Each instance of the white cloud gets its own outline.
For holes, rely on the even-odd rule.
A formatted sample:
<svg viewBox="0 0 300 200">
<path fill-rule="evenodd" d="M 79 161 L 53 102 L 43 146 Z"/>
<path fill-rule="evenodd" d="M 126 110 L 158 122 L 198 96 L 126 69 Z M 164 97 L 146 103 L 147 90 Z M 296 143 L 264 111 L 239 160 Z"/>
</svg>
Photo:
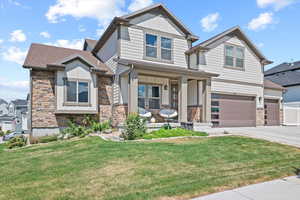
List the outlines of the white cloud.
<svg viewBox="0 0 300 200">
<path fill-rule="evenodd" d="M 264 45 L 264 43 L 260 42 L 261 43 L 257 43 L 257 47 L 262 48 Z"/>
<path fill-rule="evenodd" d="M 210 32 L 217 28 L 218 27 L 218 23 L 217 22 L 219 19 L 219 13 L 212 13 L 201 19 L 201 25 L 204 31 L 206 32 Z"/>
<path fill-rule="evenodd" d="M 10 3 L 16 6 L 22 6 L 21 3 L 17 2 L 19 1 L 9 0 L 9 4 Z"/>
<path fill-rule="evenodd" d="M 135 11 L 146 7 L 152 4 L 153 4 L 153 0 L 133 0 L 129 6 L 128 9 L 130 12 L 134 12 Z"/>
<path fill-rule="evenodd" d="M 98 20 L 100 26 L 108 24 L 113 17 L 121 15 L 125 13 L 121 10 L 125 7 L 125 0 L 56 0 L 55 4 L 51 6 L 46 14 L 48 21 L 52 23 L 56 23 L 62 20 L 66 16 L 71 16 L 79 19 L 84 17 L 93 18 Z"/>
<path fill-rule="evenodd" d="M 78 29 L 80 33 L 81 32 L 85 32 L 86 30 L 86 29 L 83 25 L 79 25 Z"/>
<path fill-rule="evenodd" d="M 40 35 L 45 38 L 50 38 L 52 36 L 46 31 L 42 32 L 41 31 Z"/>
<path fill-rule="evenodd" d="M 0 39 L 0 44 L 1 44 L 5 41 L 3 39 Z"/>
<path fill-rule="evenodd" d="M 8 61 L 17 63 L 18 64 L 23 65 L 25 58 L 27 54 L 27 51 L 22 51 L 20 48 L 13 46 L 9 48 L 8 49 L 7 51 L 2 53 L 2 55 L 3 59 Z"/>
<path fill-rule="evenodd" d="M 61 40 L 57 40 L 54 42 L 46 43 L 47 45 L 51 45 L 61 47 L 75 49 L 82 49 L 83 47 L 83 43 L 85 42 L 81 39 L 69 40 L 59 39 Z"/>
<path fill-rule="evenodd" d="M 106 30 L 103 28 L 99 28 L 101 29 L 97 29 L 96 32 L 96 36 L 100 37 L 100 35 L 101 37 L 104 32 Z"/>
<path fill-rule="evenodd" d="M 264 12 L 266 13 L 261 13 L 258 17 L 251 20 L 248 25 L 248 29 L 253 30 L 261 30 L 266 28 L 268 26 L 266 25 L 273 24 L 274 22 L 273 17 L 273 13 L 269 12 Z"/>
<path fill-rule="evenodd" d="M 13 81 L 0 77 L 0 96 L 5 98 L 5 99 L 9 101 L 15 99 L 22 98 L 26 98 L 27 95 L 29 91 L 29 82 L 27 81 Z"/>
<path fill-rule="evenodd" d="M 269 7 L 270 6 L 272 7 L 277 11 L 295 2 L 295 0 L 257 0 L 257 3 L 258 7 L 263 8 Z"/>
<path fill-rule="evenodd" d="M 26 36 L 24 32 L 20 29 L 14 31 L 10 34 L 11 36 L 10 41 L 15 42 L 22 42 L 26 41 Z"/>
</svg>

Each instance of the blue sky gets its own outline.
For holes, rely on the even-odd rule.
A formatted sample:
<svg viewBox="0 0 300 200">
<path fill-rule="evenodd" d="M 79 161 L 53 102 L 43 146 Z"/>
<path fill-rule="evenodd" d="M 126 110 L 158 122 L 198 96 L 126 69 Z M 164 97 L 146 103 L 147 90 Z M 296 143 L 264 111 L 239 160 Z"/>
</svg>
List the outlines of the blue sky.
<svg viewBox="0 0 300 200">
<path fill-rule="evenodd" d="M 98 39 L 105 28 L 113 17 L 122 15 L 149 5 L 155 3 L 163 3 L 203 41 L 235 25 L 239 25 L 250 38 L 259 48 L 267 58 L 275 62 L 269 68 L 282 62 L 300 60 L 299 54 L 300 38 L 299 40 L 300 28 L 299 24 L 300 14 L 299 10 L 300 6 L 299 0 L 194 0 L 185 1 L 179 0 L 163 0 L 161 1 L 151 0 L 33 0 L 0 0 L 0 67 L 1 71 L 0 76 L 0 97 L 9 100 L 17 98 L 25 98 L 28 92 L 28 70 L 23 69 L 22 66 L 26 53 L 31 43 L 43 43 L 72 48 L 81 48 L 83 40 L 83 38 L 89 38 Z"/>
</svg>

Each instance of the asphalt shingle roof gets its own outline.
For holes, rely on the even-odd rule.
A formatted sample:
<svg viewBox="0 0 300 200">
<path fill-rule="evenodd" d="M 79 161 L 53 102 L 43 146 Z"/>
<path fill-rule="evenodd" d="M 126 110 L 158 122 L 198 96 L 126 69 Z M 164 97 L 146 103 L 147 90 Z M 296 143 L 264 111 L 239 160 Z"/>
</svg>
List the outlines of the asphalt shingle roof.
<svg viewBox="0 0 300 200">
<path fill-rule="evenodd" d="M 284 90 L 284 88 L 280 85 L 273 82 L 267 79 L 264 79 L 264 87 L 266 88 L 275 89 Z"/>
<path fill-rule="evenodd" d="M 78 55 L 82 57 L 95 67 L 95 68 L 99 70 L 104 71 L 108 74 L 112 74 L 111 70 L 102 62 L 97 58 L 90 52 L 81 50 L 65 48 L 52 46 L 41 44 L 33 43 L 30 48 L 26 58 L 23 66 L 26 68 L 37 68 L 46 69 L 47 65 L 50 64 L 54 64 L 60 62 L 65 59 L 69 57 L 74 55 Z"/>
<path fill-rule="evenodd" d="M 281 63 L 281 64 L 274 67 L 264 72 L 265 76 L 266 76 L 282 72 L 287 71 L 291 71 L 295 70 L 300 69 L 300 61 L 296 61 L 298 62 L 288 63 Z"/>
<path fill-rule="evenodd" d="M 286 72 L 281 72 L 276 74 L 265 76 L 266 79 L 270 80 L 275 83 L 276 83 L 285 87 L 295 85 L 300 85 L 300 72 L 294 71 L 284 71 Z"/>
</svg>

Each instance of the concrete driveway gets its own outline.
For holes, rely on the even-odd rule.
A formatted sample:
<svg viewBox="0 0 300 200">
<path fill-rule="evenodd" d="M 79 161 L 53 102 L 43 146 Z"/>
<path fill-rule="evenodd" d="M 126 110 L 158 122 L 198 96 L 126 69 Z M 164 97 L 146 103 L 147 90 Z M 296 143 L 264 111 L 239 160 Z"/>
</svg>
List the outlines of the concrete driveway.
<svg viewBox="0 0 300 200">
<path fill-rule="evenodd" d="M 192 199 L 193 200 L 299 200 L 300 196 L 300 177 L 290 177 L 262 183 L 247 186 L 235 189 L 209 195 Z"/>
<path fill-rule="evenodd" d="M 207 130 L 208 133 L 213 134 L 220 134 L 226 131 L 231 134 L 239 135 L 257 138 L 263 139 L 274 142 L 295 146 L 300 148 L 300 127 L 290 126 L 271 126 L 269 127 L 254 127 L 232 128 L 213 128 L 209 130 Z"/>
</svg>

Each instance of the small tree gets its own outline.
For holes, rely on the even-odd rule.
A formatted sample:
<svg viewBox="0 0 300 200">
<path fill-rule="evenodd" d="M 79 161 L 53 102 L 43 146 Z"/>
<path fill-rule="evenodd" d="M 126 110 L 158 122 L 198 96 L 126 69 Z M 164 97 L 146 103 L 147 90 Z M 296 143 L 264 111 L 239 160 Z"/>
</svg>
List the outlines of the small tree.
<svg viewBox="0 0 300 200">
<path fill-rule="evenodd" d="M 133 140 L 137 138 L 138 137 L 140 137 L 145 134 L 147 129 L 146 126 L 146 120 L 142 118 L 137 114 L 134 113 L 129 115 L 125 122 L 125 129 L 123 133 L 122 134 L 123 138 L 127 140 Z"/>
</svg>

